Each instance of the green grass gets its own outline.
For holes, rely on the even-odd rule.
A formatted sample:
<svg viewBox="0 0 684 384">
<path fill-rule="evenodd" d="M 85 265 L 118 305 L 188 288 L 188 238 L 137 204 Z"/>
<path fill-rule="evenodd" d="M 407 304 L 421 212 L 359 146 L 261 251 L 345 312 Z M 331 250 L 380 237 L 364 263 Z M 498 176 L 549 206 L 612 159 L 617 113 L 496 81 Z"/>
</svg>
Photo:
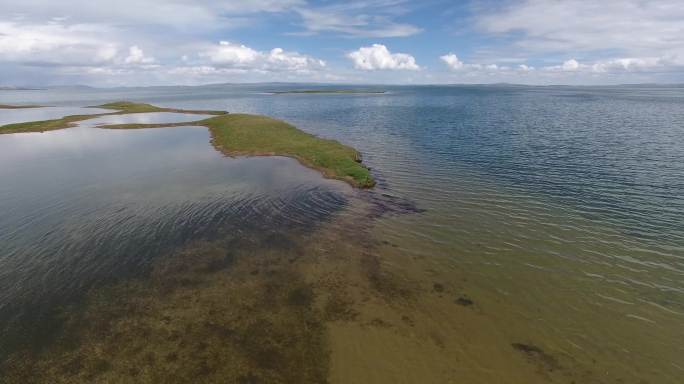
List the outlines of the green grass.
<svg viewBox="0 0 684 384">
<path fill-rule="evenodd" d="M 304 165 L 320 171 L 324 176 L 345 181 L 356 187 L 365 188 L 373 187 L 375 183 L 367 167 L 362 164 L 359 152 L 334 140 L 323 139 L 302 131 L 283 121 L 264 116 L 244 114 L 229 114 L 223 111 L 188 110 L 158 107 L 150 104 L 125 102 L 114 102 L 93 107 L 95 108 L 110 109 L 116 112 L 87 115 L 71 115 L 58 119 L 11 124 L 0 126 L 0 134 L 27 132 L 41 132 L 74 127 L 78 122 L 104 116 L 136 113 L 167 112 L 216 115 L 217 116 L 194 122 L 151 124 L 133 124 L 105 125 L 101 128 L 123 129 L 160 128 L 178 126 L 207 126 L 211 132 L 213 145 L 219 150 L 230 155 L 275 155 L 293 157 Z"/>
<path fill-rule="evenodd" d="M 101 116 L 104 114 L 97 114 L 95 115 L 73 115 L 67 116 L 57 119 L 18 123 L 0 126 L 0 134 L 20 133 L 29 132 L 42 132 L 63 129 L 75 126 L 77 122 L 86 120 Z"/>
<path fill-rule="evenodd" d="M 240 114 L 232 114 L 205 119 L 199 123 L 210 128 L 213 138 L 213 144 L 225 151 L 238 154 L 275 155 L 289 156 L 295 158 L 305 165 L 319 170 L 327 177 L 340 179 L 362 188 L 372 187 L 375 183 L 368 169 L 361 164 L 360 154 L 354 149 L 336 141 L 323 139 L 304 132 L 285 122 L 263 116 Z"/>
</svg>

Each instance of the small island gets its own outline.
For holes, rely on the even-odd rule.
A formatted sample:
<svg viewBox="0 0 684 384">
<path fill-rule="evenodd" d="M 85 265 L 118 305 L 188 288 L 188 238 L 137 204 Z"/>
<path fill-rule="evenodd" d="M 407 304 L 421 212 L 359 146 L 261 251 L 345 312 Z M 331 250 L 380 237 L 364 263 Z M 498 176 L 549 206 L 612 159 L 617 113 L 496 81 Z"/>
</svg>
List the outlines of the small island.
<svg viewBox="0 0 684 384">
<path fill-rule="evenodd" d="M 212 137 L 212 143 L 216 149 L 228 155 L 265 156 L 272 155 L 292 157 L 304 165 L 317 170 L 327 177 L 345 181 L 358 188 L 371 188 L 376 184 L 368 168 L 362 164 L 359 152 L 334 140 L 323 139 L 302 131 L 283 121 L 259 115 L 241 114 L 230 114 L 225 111 L 201 110 L 190 110 L 158 107 L 150 104 L 126 102 L 116 102 L 91 107 L 114 111 L 87 115 L 70 115 L 57 119 L 11 124 L 0 126 L 0 134 L 31 132 L 42 132 L 73 127 L 79 122 L 104 116 L 140 113 L 163 112 L 205 115 L 213 115 L 213 117 L 191 122 L 154 124 L 130 124 L 102 125 L 97 127 L 108 129 L 127 129 L 162 128 L 184 126 L 203 126 L 208 128 Z"/>
</svg>

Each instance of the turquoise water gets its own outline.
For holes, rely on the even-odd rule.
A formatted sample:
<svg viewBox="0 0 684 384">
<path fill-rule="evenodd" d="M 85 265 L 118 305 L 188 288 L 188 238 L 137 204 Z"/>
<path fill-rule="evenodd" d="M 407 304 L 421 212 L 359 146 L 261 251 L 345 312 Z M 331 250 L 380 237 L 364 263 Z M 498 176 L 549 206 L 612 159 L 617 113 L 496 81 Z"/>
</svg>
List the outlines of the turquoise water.
<svg viewBox="0 0 684 384">
<path fill-rule="evenodd" d="M 294 87 L 279 84 L 252 86 L 173 87 L 97 90 L 0 91 L 0 104 L 29 103 L 57 106 L 60 111 L 122 99 L 178 108 L 212 109 L 265 114 L 286 120 L 306 131 L 359 148 L 379 183 L 376 191 L 412 202 L 425 212 L 377 220 L 373 232 L 396 245 L 396 251 L 422 261 L 422 269 L 435 271 L 435 277 L 467 279 L 466 288 L 490 304 L 491 324 L 510 328 L 516 336 L 537 334 L 539 344 L 603 362 L 610 378 L 620 377 L 620 370 L 634 368 L 621 377 L 631 383 L 640 378 L 673 383 L 684 374 L 683 349 L 684 328 L 684 88 L 650 86 L 592 87 L 459 86 L 447 87 L 384 87 L 385 94 L 268 94 Z M 271 171 L 270 160 L 227 159 L 209 151 L 208 134 L 201 129 L 112 133 L 81 128 L 41 135 L 37 145 L 30 136 L 0 136 L 0 196 L 2 252 L 0 256 L 4 300 L 9 301 L 24 291 L 12 277 L 23 267 L 15 256 L 30 251 L 42 258 L 52 251 L 49 245 L 32 252 L 51 231 L 22 229 L 28 221 L 97 239 L 97 233 L 51 221 L 53 216 L 76 212 L 75 219 L 94 217 L 88 226 L 98 227 L 101 214 L 77 203 L 72 193 L 85 193 L 92 178 L 83 175 L 101 169 L 113 180 L 98 187 L 109 210 L 122 195 L 121 179 L 150 194 L 133 193 L 137 214 L 146 221 L 154 211 L 155 229 L 173 225 L 179 231 L 200 231 L 206 223 L 201 204 L 196 207 L 198 221 L 176 221 L 187 212 L 169 201 L 197 204 L 204 199 L 199 192 L 207 188 L 208 204 L 229 205 L 242 200 L 267 209 L 286 206 L 298 213 L 307 204 L 319 205 L 317 220 L 345 207 L 350 192 L 334 182 L 324 182 L 305 171 L 302 177 L 294 161 L 284 173 Z M 0 111 L 0 123 L 43 118 L 44 110 Z M 46 273 L 45 291 L 62 286 L 65 279 L 87 274 L 65 268 L 57 274 Z M 162 174 L 168 189 L 150 192 L 151 174 Z M 303 203 L 273 204 L 272 199 L 285 191 Z M 158 234 L 157 243 L 167 245 L 182 236 L 172 231 Z M 202 173 L 182 182 L 198 188 L 174 190 L 179 175 Z M 109 224 L 123 244 L 127 238 L 113 215 Z M 246 182 L 243 194 L 225 195 Z M 234 172 L 218 170 L 227 163 Z M 77 268 L 92 270 L 87 261 Z"/>
</svg>

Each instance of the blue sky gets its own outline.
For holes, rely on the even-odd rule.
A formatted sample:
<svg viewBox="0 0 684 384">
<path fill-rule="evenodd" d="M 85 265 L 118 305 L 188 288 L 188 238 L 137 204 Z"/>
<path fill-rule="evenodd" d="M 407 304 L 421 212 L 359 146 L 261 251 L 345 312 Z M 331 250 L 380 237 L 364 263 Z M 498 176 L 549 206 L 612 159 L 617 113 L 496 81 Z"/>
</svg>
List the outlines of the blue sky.
<svg viewBox="0 0 684 384">
<path fill-rule="evenodd" d="M 442 1 L 366 0 L 354 1 L 254 0 L 231 1 L 137 0 L 0 0 L 0 85 L 86 84 L 100 86 L 286 81 L 301 82 L 431 84 L 511 82 L 529 84 L 606 84 L 647 82 L 684 83 L 684 1 L 600 0 Z"/>
</svg>

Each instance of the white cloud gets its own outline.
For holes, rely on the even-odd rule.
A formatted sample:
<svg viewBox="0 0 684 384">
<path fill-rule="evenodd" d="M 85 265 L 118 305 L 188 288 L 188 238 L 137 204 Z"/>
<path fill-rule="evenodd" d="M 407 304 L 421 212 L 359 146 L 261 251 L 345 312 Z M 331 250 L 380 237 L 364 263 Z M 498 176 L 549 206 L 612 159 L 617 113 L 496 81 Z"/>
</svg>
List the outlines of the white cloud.
<svg viewBox="0 0 684 384">
<path fill-rule="evenodd" d="M 580 65 L 579 64 L 575 59 L 571 59 L 566 61 L 561 65 L 561 69 L 564 71 L 574 71 L 578 70 Z"/>
<path fill-rule="evenodd" d="M 595 63 L 590 67 L 593 72 L 601 73 L 621 71 L 646 71 L 654 69 L 662 69 L 669 67 L 681 66 L 683 63 L 678 62 L 675 57 L 670 59 L 662 57 L 650 57 L 646 58 L 620 58 L 600 61 Z"/>
<path fill-rule="evenodd" d="M 179 29 L 192 28 L 196 30 L 221 29 L 231 28 L 235 20 L 232 16 L 252 14 L 264 12 L 268 13 L 281 12 L 305 5 L 305 0 L 250 0 L 228 1 L 200 0 L 189 1 L 179 0 L 120 0 L 109 2 L 86 0 L 24 0 L 20 1 L 0 1 L 0 15 L 18 15 L 24 20 L 31 22 L 37 21 L 44 22 L 55 19 L 68 20 L 83 23 L 110 23 L 135 27 L 143 27 L 153 25 L 163 26 L 170 29 Z"/>
<path fill-rule="evenodd" d="M 287 52 L 280 48 L 273 48 L 266 57 L 266 61 L 269 63 L 269 67 L 276 68 L 282 68 L 290 70 L 301 71 L 307 70 L 320 69 L 326 66 L 325 61 L 312 58 L 311 57 L 294 52 Z"/>
<path fill-rule="evenodd" d="M 454 53 L 450 53 L 440 57 L 441 60 L 446 63 L 447 66 L 452 70 L 459 70 L 464 68 L 464 64 Z"/>
<path fill-rule="evenodd" d="M 491 73 L 493 72 L 512 71 L 511 67 L 504 65 L 499 65 L 495 63 L 488 64 L 474 63 L 466 63 L 459 59 L 457 55 L 453 53 L 449 53 L 440 57 L 440 60 L 444 62 L 451 71 L 470 72 L 487 72 Z M 535 68 L 522 64 L 516 69 L 520 72 L 531 72 Z"/>
<path fill-rule="evenodd" d="M 203 51 L 198 54 L 199 57 L 208 59 L 211 65 L 219 67 L 244 69 L 266 71 L 297 71 L 301 72 L 321 70 L 327 65 L 324 61 L 305 55 L 295 52 L 290 52 L 286 51 L 281 48 L 275 48 L 267 52 L 259 51 L 246 46 L 225 41 L 221 41 L 218 45 L 208 47 Z"/>
<path fill-rule="evenodd" d="M 390 37 L 404 37 L 419 34 L 423 30 L 411 24 L 397 22 L 393 20 L 396 13 L 406 1 L 398 0 L 347 2 L 324 7 L 312 8 L 298 7 L 297 12 L 301 17 L 308 34 L 314 34 L 324 32 L 331 32 L 354 37 L 383 38 Z M 393 10 L 394 14 L 387 10 Z"/>
<path fill-rule="evenodd" d="M 78 25 L 66 26 L 54 23 L 43 25 L 22 25 L 12 22 L 0 22 L 0 62 L 25 62 L 43 65 L 85 65 L 102 63 L 112 61 L 118 53 L 116 44 L 97 36 L 106 35 L 107 29 L 98 26 L 88 25 Z"/>
<path fill-rule="evenodd" d="M 526 0 L 521 3 L 515 2 L 504 8 L 491 13 L 484 12 L 478 19 L 477 25 L 484 31 L 497 34 L 517 34 L 513 45 L 532 52 L 580 52 L 595 53 L 606 50 L 614 51 L 631 56 L 657 56 L 666 53 L 684 53 L 684 7 L 681 0 L 663 0 L 653 1 L 631 0 L 608 0 L 596 1 L 574 0 L 557 1 L 537 0 Z"/>
<path fill-rule="evenodd" d="M 301 24 L 306 33 L 334 32 L 339 34 L 360 37 L 396 37 L 407 36 L 419 33 L 421 29 L 413 25 L 395 21 L 395 17 L 408 11 L 409 0 L 372 0 L 350 1 L 329 5 L 313 5 L 305 0 L 231 0 L 224 1 L 208 0 L 185 1 L 181 0 L 119 0 L 115 2 L 107 2 L 87 0 L 23 0 L 19 1 L 0 1 L 0 15 L 20 15 L 24 20 L 46 22 L 55 18 L 83 23 L 111 23 L 136 28 L 144 29 L 150 26 L 161 26 L 168 30 L 199 30 L 206 31 L 230 29 L 250 25 L 256 20 L 255 15 L 268 13 L 272 14 L 289 12 L 301 18 Z"/>
<path fill-rule="evenodd" d="M 260 53 L 244 45 L 238 45 L 225 41 L 221 41 L 218 46 L 213 46 L 204 52 L 200 53 L 200 57 L 207 57 L 212 63 L 220 65 L 237 66 L 244 66 L 253 64 L 260 56 Z"/>
<path fill-rule="evenodd" d="M 401 53 L 391 53 L 386 46 L 379 44 L 373 44 L 372 46 L 362 47 L 355 51 L 348 54 L 348 58 L 352 60 L 355 68 L 365 70 L 419 70 L 420 68 L 416 63 L 415 58 L 409 54 Z"/>
<path fill-rule="evenodd" d="M 129 49 L 129 55 L 123 60 L 127 64 L 151 64 L 155 62 L 155 58 L 145 56 L 144 51 L 137 46 L 131 46 Z"/>
<path fill-rule="evenodd" d="M 676 57 L 664 58 L 666 57 L 649 57 L 645 58 L 618 58 L 594 61 L 592 62 L 580 62 L 574 59 L 565 60 L 562 64 L 542 67 L 541 70 L 552 72 L 572 72 L 602 74 L 633 73 L 638 72 L 661 71 L 667 71 L 680 70 L 684 65 L 684 63 L 678 61 Z"/>
</svg>

